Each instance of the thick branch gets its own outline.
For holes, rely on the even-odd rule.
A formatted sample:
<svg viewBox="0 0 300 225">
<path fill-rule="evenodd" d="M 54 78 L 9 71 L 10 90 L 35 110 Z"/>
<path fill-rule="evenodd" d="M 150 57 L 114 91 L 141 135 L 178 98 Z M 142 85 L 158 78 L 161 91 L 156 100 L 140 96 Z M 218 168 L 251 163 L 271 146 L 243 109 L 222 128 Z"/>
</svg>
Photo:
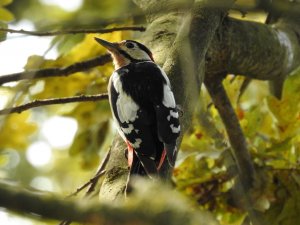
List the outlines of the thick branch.
<svg viewBox="0 0 300 225">
<path fill-rule="evenodd" d="M 270 26 L 254 22 L 250 22 L 228 18 L 224 22 L 218 33 L 215 37 L 208 52 L 206 62 L 207 66 L 206 74 L 215 76 L 223 72 L 242 75 L 256 79 L 273 81 L 273 85 L 274 95 L 280 97 L 284 79 L 289 73 L 300 65 L 300 20 L 295 18 L 282 18 L 277 24 Z"/>
<path fill-rule="evenodd" d="M 127 27 L 119 27 L 104 29 L 89 29 L 69 30 L 49 31 L 29 31 L 21 29 L 22 30 L 17 30 L 5 28 L 0 28 L 0 32 L 5 32 L 14 33 L 25 34 L 35 36 L 49 36 L 62 35 L 69 34 L 96 33 L 108 33 L 118 31 L 132 30 L 133 31 L 141 31 L 141 32 L 145 31 L 145 27 L 129 26 Z"/>
<path fill-rule="evenodd" d="M 105 94 L 91 95 L 84 95 L 71 97 L 61 98 L 47 99 L 39 100 L 35 100 L 31 102 L 19 106 L 8 108 L 7 108 L 0 110 L 0 115 L 3 115 L 13 113 L 20 113 L 26 110 L 37 107 L 49 105 L 58 104 L 72 103 L 76 102 L 95 101 L 104 100 L 108 99 L 108 95 L 106 92 Z"/>
<path fill-rule="evenodd" d="M 76 202 L 68 200 L 62 200 L 54 196 L 39 194 L 35 194 L 21 190 L 15 187 L 2 184 L 0 186 L 0 207 L 4 207 L 9 210 L 19 212 L 37 215 L 44 218 L 61 220 L 66 219 L 78 222 L 82 222 L 92 224 L 105 224 L 110 225 L 131 224 L 134 220 L 134 224 L 142 224 L 179 225 L 216 225 L 217 223 L 200 212 L 196 213 L 190 210 L 190 206 L 177 194 L 159 184 L 154 185 L 140 181 L 139 184 L 143 186 L 143 193 L 138 193 L 131 199 L 129 199 L 125 202 L 120 202 L 117 204 L 110 202 L 93 203 L 84 201 Z M 154 194 L 159 201 L 152 201 Z M 158 188 L 161 192 L 156 192 Z"/>
<path fill-rule="evenodd" d="M 255 225 L 261 225 L 261 223 L 258 215 L 253 208 L 252 200 L 248 192 L 258 185 L 258 181 L 256 179 L 256 174 L 248 148 L 245 137 L 239 123 L 239 121 L 235 113 L 225 90 L 223 86 L 221 77 L 218 77 L 218 79 L 212 79 L 212 77 L 206 77 L 204 82 L 215 106 L 217 109 L 225 127 L 228 135 L 231 146 L 232 154 L 236 164 L 238 173 L 238 179 L 236 185 L 236 190 L 238 190 L 239 198 L 242 198 L 243 206 L 247 211 L 251 221 Z"/>
<path fill-rule="evenodd" d="M 247 148 L 247 144 L 245 139 L 237 117 L 230 102 L 222 84 L 222 79 L 216 80 L 205 79 L 205 84 L 215 106 L 219 112 L 221 118 L 228 132 L 228 136 L 233 149 L 233 156 L 235 160 L 237 165 L 240 178 L 245 189 L 249 189 L 253 187 L 254 179 L 254 174 L 255 174 L 251 158 Z"/>
<path fill-rule="evenodd" d="M 106 54 L 95 58 L 73 64 L 64 68 L 50 68 L 38 70 L 34 70 L 0 76 L 0 85 L 1 85 L 8 82 L 24 80 L 25 79 L 33 79 L 50 77 L 57 76 L 67 76 L 74 73 L 87 70 L 93 68 L 97 66 L 101 66 L 111 61 L 111 58 L 109 54 Z"/>
</svg>

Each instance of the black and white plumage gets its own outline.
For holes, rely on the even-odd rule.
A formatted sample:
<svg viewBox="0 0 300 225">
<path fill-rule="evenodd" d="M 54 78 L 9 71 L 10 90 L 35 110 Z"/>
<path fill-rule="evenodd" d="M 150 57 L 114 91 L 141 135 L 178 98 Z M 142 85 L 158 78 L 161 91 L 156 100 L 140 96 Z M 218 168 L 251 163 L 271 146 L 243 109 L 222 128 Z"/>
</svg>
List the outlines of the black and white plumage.
<svg viewBox="0 0 300 225">
<path fill-rule="evenodd" d="M 159 174 L 165 176 L 174 165 L 177 152 L 176 147 L 176 140 L 180 134 L 179 116 L 176 107 L 174 96 L 172 92 L 169 80 L 165 73 L 159 66 L 155 64 L 150 50 L 142 44 L 135 41 L 128 40 L 117 43 L 112 43 L 96 38 L 96 40 L 110 52 L 114 60 L 115 70 L 110 79 L 108 87 L 109 99 L 114 119 L 117 123 L 118 131 L 127 144 L 128 148 L 128 163 L 133 174 L 144 174 L 151 177 Z"/>
</svg>

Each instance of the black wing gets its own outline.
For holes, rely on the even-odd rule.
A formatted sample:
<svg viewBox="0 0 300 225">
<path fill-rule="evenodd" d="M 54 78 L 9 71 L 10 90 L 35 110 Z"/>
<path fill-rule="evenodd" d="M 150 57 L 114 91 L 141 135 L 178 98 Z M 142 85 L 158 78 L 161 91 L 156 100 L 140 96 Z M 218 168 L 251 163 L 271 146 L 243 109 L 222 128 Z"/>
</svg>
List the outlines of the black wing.
<svg viewBox="0 0 300 225">
<path fill-rule="evenodd" d="M 167 151 L 168 162 L 173 166 L 176 154 L 176 140 L 179 135 L 180 129 L 174 96 L 171 90 L 169 80 L 165 74 L 156 64 L 149 62 L 131 64 L 116 71 L 111 77 L 109 87 L 110 102 L 115 119 L 118 123 L 120 133 L 124 139 L 130 142 L 132 146 L 140 156 L 140 158 L 145 157 L 157 160 L 159 161 L 164 147 Z"/>
</svg>

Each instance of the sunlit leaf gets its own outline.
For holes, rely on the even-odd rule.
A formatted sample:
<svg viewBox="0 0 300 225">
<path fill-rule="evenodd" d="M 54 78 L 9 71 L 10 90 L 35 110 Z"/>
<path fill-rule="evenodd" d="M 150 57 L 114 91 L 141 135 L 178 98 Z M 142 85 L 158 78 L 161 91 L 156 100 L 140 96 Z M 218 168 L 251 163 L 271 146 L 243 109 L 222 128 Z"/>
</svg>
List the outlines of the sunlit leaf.
<svg viewBox="0 0 300 225">
<path fill-rule="evenodd" d="M 25 64 L 24 69 L 29 70 L 35 70 L 41 68 L 42 68 L 42 66 L 45 62 L 45 61 L 44 57 L 36 55 L 31 55 L 33 56 L 28 57 L 26 65 Z"/>
<path fill-rule="evenodd" d="M 2 32 L 1 30 L 0 35 L 0 42 L 6 40 L 7 32 Z M 0 28 L 6 28 L 9 26 L 7 24 L 2 22 L 1 20 L 0 23 Z"/>
<path fill-rule="evenodd" d="M 19 150 L 25 150 L 26 148 L 30 143 L 30 137 L 36 132 L 37 128 L 36 124 L 29 122 L 30 115 L 31 115 L 29 111 L 27 111 L 20 114 L 12 114 L 8 116 L 7 117 L 4 122 L 0 131 L 0 147 L 3 148 L 11 148 Z"/>
<path fill-rule="evenodd" d="M 3 6 L 7 5 L 11 3 L 12 3 L 13 0 L 0 0 L 0 5 Z"/>
<path fill-rule="evenodd" d="M 14 15 L 8 10 L 4 8 L 0 7 L 0 20 L 9 22 L 13 20 L 14 20 Z"/>
</svg>

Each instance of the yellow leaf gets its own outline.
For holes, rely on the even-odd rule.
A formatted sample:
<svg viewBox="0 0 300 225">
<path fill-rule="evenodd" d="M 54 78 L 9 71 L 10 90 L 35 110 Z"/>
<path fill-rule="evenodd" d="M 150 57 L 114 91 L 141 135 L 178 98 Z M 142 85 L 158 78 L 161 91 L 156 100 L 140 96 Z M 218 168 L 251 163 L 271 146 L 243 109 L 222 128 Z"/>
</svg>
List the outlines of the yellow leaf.
<svg viewBox="0 0 300 225">
<path fill-rule="evenodd" d="M 102 35 L 92 34 L 87 34 L 84 39 L 83 41 L 78 44 L 66 55 L 65 54 L 65 58 L 69 58 L 73 61 L 79 61 L 91 58 L 92 57 L 98 56 L 106 53 L 106 49 L 102 47 L 95 41 L 94 37 L 98 37 L 112 42 L 121 41 L 122 39 L 122 32 L 112 32 L 114 33 L 100 34 Z"/>
<path fill-rule="evenodd" d="M 284 98 L 283 100 L 279 100 L 274 97 L 271 96 L 267 98 L 268 106 L 273 115 L 275 116 L 278 121 L 278 122 L 280 125 L 284 125 L 288 124 L 297 120 L 298 114 L 299 113 L 298 104 L 290 104 L 293 103 L 291 98 Z"/>
<path fill-rule="evenodd" d="M 0 149 L 3 148 L 11 148 L 19 150 L 25 150 L 26 148 L 29 143 L 29 137 L 35 132 L 37 128 L 36 124 L 32 123 L 33 122 L 28 122 L 28 120 L 30 116 L 30 113 L 31 112 L 27 111 L 19 114 L 14 114 L 8 115 L 5 119 L 4 123 L 1 128 L 0 133 Z"/>
<path fill-rule="evenodd" d="M 13 0 L 0 0 L 0 5 L 3 6 L 7 5 L 11 3 L 12 3 Z"/>
<path fill-rule="evenodd" d="M 28 70 L 32 70 L 41 68 L 45 61 L 44 57 L 37 55 L 33 55 L 28 57 L 27 62 L 24 68 L 24 69 Z"/>
<path fill-rule="evenodd" d="M 13 20 L 14 20 L 14 16 L 11 12 L 4 8 L 0 7 L 0 20 L 9 22 Z"/>
<path fill-rule="evenodd" d="M 38 99 L 47 98 L 64 97 L 73 96 L 85 93 L 85 92 L 87 88 L 93 80 L 93 77 L 86 74 L 82 72 L 78 72 L 68 77 L 58 77 L 48 78 L 44 80 L 45 82 L 43 91 L 35 95 L 35 98 L 40 98 Z"/>
</svg>

